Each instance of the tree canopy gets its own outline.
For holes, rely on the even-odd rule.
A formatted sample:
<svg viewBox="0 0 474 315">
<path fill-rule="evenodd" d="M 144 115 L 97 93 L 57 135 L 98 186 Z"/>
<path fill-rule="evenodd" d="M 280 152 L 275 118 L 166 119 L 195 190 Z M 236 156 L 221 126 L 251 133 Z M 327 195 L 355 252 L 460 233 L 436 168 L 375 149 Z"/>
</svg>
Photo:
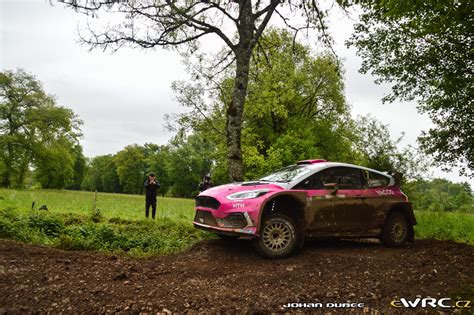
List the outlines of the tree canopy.
<svg viewBox="0 0 474 315">
<path fill-rule="evenodd" d="M 371 0 L 360 2 L 363 11 L 349 44 L 355 46 L 363 60 L 361 71 L 374 73 L 378 78 L 377 82 L 388 82 L 393 83 L 392 93 L 385 97 L 385 101 L 404 100 L 419 100 L 419 110 L 429 115 L 435 126 L 422 134 L 420 141 L 423 149 L 434 157 L 436 163 L 446 166 L 461 166 L 462 173 L 471 174 L 474 169 L 474 141 L 473 68 L 474 52 L 472 48 L 472 26 L 474 2 L 466 0 L 389 1 Z"/>
<path fill-rule="evenodd" d="M 244 113 L 242 136 L 243 159 L 245 167 L 244 179 L 254 179 L 268 172 L 304 159 L 317 158 L 365 165 L 385 171 L 393 171 L 405 173 L 408 178 L 415 177 L 422 173 L 422 165 L 412 149 L 399 150 L 399 141 L 392 140 L 387 128 L 373 118 L 352 119 L 350 109 L 344 97 L 344 86 L 341 74 L 342 70 L 339 61 L 331 55 L 314 53 L 309 47 L 297 41 L 293 42 L 291 34 L 285 30 L 271 29 L 260 41 L 268 49 L 264 51 L 255 51 L 250 68 L 249 89 L 246 109 Z M 209 153 L 215 161 L 212 165 L 213 180 L 218 183 L 227 182 L 223 175 L 226 161 L 221 158 L 225 149 L 222 144 L 224 135 L 221 131 L 225 122 L 225 105 L 233 85 L 233 78 L 231 72 L 220 81 L 211 80 L 201 67 L 197 72 L 191 72 L 193 80 L 186 82 L 177 82 L 173 85 L 179 102 L 191 111 L 171 119 L 171 128 L 188 132 L 212 144 L 213 151 Z M 191 71 L 197 68 L 190 66 Z"/>
<path fill-rule="evenodd" d="M 248 85 L 250 61 L 254 50 L 262 47 L 260 39 L 272 19 L 279 18 L 295 38 L 300 31 L 313 29 L 318 31 L 320 41 L 326 44 L 330 42 L 326 29 L 325 12 L 316 0 L 310 1 L 298 0 L 292 1 L 270 0 L 265 1 L 241 0 L 195 1 L 152 0 L 141 1 L 93 0 L 58 0 L 78 11 L 98 17 L 103 13 L 121 15 L 122 19 L 115 19 L 104 28 L 103 24 L 95 28 L 89 27 L 87 34 L 81 33 L 81 41 L 92 48 L 96 47 L 115 50 L 127 45 L 146 49 L 157 47 L 184 47 L 191 56 L 199 47 L 198 39 L 211 34 L 222 40 L 225 50 L 215 62 L 212 68 L 216 76 L 231 64 L 235 64 L 231 96 L 225 108 L 225 135 L 228 175 L 231 180 L 241 180 L 243 176 L 243 166 L 241 144 L 241 136 L 243 117 Z"/>
<path fill-rule="evenodd" d="M 60 188 L 74 181 L 74 164 L 78 155 L 74 153 L 75 147 L 80 136 L 80 121 L 70 109 L 57 105 L 54 98 L 44 92 L 40 82 L 32 75 L 22 70 L 0 72 L 0 175 L 2 179 L 1 184 L 6 187 L 22 187 L 24 183 L 26 174 L 31 166 L 35 168 L 36 179 L 46 188 Z"/>
<path fill-rule="evenodd" d="M 448 212 L 456 211 L 474 213 L 474 197 L 473 192 L 470 186 L 467 182 L 463 183 L 453 183 L 445 179 L 434 178 L 436 179 L 428 180 L 420 179 L 406 183 L 403 188 L 405 192 L 409 197 L 415 209 L 420 210 Z"/>
</svg>

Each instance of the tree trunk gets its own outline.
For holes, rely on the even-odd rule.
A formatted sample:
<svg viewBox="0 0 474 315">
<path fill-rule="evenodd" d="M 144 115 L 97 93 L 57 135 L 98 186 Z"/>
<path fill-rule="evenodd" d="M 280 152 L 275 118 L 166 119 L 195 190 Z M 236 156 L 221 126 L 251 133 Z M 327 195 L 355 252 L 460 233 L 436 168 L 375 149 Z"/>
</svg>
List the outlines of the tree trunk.
<svg viewBox="0 0 474 315">
<path fill-rule="evenodd" d="M 252 1 L 248 0 L 238 0 L 241 19 L 238 28 L 239 38 L 239 42 L 234 51 L 236 59 L 236 69 L 232 101 L 227 108 L 226 119 L 227 157 L 229 179 L 232 181 L 243 181 L 243 163 L 241 147 L 241 135 L 243 114 L 249 78 L 249 72 L 252 49 L 252 41 L 254 38 L 254 17 L 252 13 Z"/>
<path fill-rule="evenodd" d="M 18 181 L 17 185 L 19 188 L 23 188 L 24 186 L 24 182 L 28 168 L 29 164 L 30 166 L 30 162 L 32 159 L 32 153 L 29 153 L 23 160 L 21 163 L 18 176 Z"/>
<path fill-rule="evenodd" d="M 4 162 L 5 164 L 5 171 L 3 175 L 2 186 L 7 188 L 11 188 L 12 165 L 12 148 L 11 143 L 7 142 L 7 155 Z"/>
<path fill-rule="evenodd" d="M 236 73 L 233 91 L 232 101 L 227 108 L 226 123 L 227 151 L 227 156 L 229 177 L 231 181 L 242 181 L 243 177 L 243 164 L 241 146 L 241 134 L 243 113 L 249 77 L 250 53 L 242 52 L 236 56 Z"/>
</svg>

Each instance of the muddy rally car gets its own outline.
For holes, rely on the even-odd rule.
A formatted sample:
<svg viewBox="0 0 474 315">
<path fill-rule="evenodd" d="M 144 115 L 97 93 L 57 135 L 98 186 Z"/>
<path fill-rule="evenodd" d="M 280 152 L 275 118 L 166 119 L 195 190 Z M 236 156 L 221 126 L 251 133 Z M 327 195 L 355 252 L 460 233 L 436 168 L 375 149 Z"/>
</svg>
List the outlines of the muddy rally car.
<svg viewBox="0 0 474 315">
<path fill-rule="evenodd" d="M 302 246 L 305 238 L 378 238 L 388 246 L 401 246 L 414 238 L 413 226 L 416 222 L 411 206 L 406 195 L 401 191 L 394 178 L 388 174 L 371 169 L 349 164 L 330 162 L 323 160 L 306 160 L 278 170 L 256 181 L 228 184 L 209 189 L 201 193 L 196 199 L 194 226 L 213 232 L 225 239 L 236 239 L 242 236 L 252 237 L 258 252 L 268 258 L 281 258 L 289 255 Z"/>
</svg>

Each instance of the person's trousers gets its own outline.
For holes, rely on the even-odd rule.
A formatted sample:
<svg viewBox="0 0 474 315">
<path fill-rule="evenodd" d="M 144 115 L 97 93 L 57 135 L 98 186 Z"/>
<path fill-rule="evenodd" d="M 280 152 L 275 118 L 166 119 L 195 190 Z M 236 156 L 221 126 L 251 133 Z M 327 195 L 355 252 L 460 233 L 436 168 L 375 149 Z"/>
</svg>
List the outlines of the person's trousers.
<svg viewBox="0 0 474 315">
<path fill-rule="evenodd" d="M 152 218 L 155 219 L 156 211 L 157 202 L 156 199 L 146 199 L 146 218 L 149 218 L 149 209 L 151 205 L 152 211 Z"/>
</svg>

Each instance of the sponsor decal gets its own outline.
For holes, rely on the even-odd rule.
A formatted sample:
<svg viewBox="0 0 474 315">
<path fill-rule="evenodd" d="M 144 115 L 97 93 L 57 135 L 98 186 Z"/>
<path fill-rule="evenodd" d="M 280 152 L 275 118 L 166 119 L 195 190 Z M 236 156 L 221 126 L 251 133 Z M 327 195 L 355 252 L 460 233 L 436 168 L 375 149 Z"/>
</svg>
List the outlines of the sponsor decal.
<svg viewBox="0 0 474 315">
<path fill-rule="evenodd" d="M 393 195 L 395 194 L 394 191 L 393 191 L 389 189 L 384 189 L 382 190 L 376 190 L 375 192 L 380 196 Z"/>
<path fill-rule="evenodd" d="M 240 208 L 244 208 L 245 206 L 245 204 L 243 203 L 235 203 L 231 206 L 233 206 L 233 209 Z"/>
<path fill-rule="evenodd" d="M 418 308 L 416 307 L 425 308 L 435 308 L 448 309 L 452 308 L 463 309 L 470 309 L 472 304 L 470 300 L 454 300 L 450 298 L 432 298 L 430 297 L 422 298 L 419 297 L 413 300 L 403 298 L 399 298 L 401 299 L 391 301 L 390 305 L 395 308 Z"/>
</svg>

